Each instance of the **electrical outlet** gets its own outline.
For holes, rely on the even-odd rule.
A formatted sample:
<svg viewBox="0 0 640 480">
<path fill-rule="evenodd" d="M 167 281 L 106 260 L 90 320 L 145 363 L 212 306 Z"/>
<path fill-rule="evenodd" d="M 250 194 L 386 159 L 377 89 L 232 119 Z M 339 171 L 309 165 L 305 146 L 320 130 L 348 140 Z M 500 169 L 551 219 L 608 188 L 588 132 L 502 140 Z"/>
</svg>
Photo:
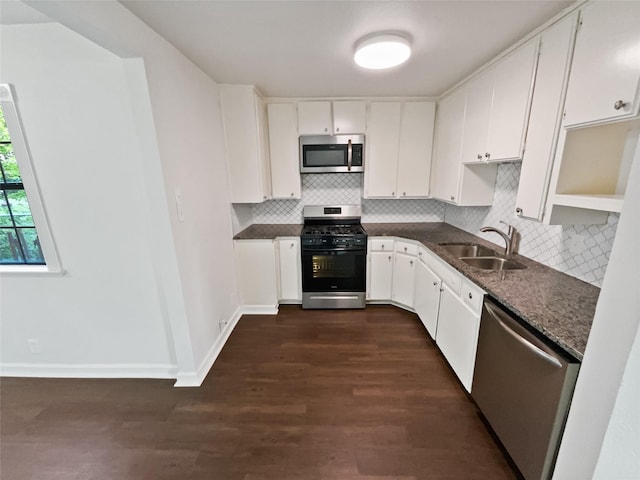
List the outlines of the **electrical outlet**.
<svg viewBox="0 0 640 480">
<path fill-rule="evenodd" d="M 32 354 L 40 354 L 41 352 L 41 348 L 38 339 L 28 339 L 27 341 L 29 349 Z"/>
</svg>

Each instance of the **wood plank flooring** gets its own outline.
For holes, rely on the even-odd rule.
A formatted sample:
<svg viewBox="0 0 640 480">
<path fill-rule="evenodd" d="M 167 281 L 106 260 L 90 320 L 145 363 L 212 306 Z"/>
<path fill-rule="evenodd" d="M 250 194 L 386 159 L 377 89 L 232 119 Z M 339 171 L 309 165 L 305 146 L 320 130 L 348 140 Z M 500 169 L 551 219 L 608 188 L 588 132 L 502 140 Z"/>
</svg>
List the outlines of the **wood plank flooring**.
<svg viewBox="0 0 640 480">
<path fill-rule="evenodd" d="M 162 479 L 281 480 L 293 479 L 426 480 L 497 480 L 518 478 L 480 419 L 476 408 L 458 383 L 415 315 L 389 306 L 369 306 L 365 310 L 302 311 L 299 306 L 282 306 L 277 316 L 243 316 L 201 388 L 174 388 L 171 380 L 5 379 L 0 380 L 0 477 L 4 480 L 40 479 Z"/>
</svg>

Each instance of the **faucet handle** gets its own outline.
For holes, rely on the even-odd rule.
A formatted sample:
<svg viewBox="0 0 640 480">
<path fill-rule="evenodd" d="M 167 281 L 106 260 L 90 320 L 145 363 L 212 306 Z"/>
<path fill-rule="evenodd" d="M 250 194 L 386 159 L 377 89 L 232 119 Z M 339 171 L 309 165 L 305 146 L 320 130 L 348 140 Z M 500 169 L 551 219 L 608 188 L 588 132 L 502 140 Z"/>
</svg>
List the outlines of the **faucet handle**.
<svg viewBox="0 0 640 480">
<path fill-rule="evenodd" d="M 504 221 L 500 220 L 499 219 L 499 223 L 506 225 L 508 228 L 508 235 L 512 235 L 512 233 L 516 231 L 515 227 L 512 225 Z"/>
</svg>

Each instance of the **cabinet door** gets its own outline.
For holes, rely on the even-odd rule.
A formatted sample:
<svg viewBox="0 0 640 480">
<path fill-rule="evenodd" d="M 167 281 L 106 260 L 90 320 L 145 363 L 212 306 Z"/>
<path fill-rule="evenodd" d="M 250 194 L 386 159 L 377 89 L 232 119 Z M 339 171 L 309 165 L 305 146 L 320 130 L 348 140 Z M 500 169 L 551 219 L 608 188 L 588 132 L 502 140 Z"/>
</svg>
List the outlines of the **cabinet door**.
<svg viewBox="0 0 640 480">
<path fill-rule="evenodd" d="M 516 203 L 516 215 L 541 221 L 549 185 L 552 166 L 558 140 L 562 114 L 563 100 L 568 74 L 568 67 L 577 19 L 577 15 L 572 15 L 543 33 L 541 37 L 541 44 L 535 83 L 535 92 L 532 100 L 525 152 L 523 157 Z"/>
<path fill-rule="evenodd" d="M 483 162 L 488 159 L 487 140 L 491 113 L 493 89 L 495 73 L 495 69 L 491 68 L 473 79 L 466 86 L 467 91 L 466 106 L 464 117 L 464 130 L 462 152 L 462 163 L 472 163 Z"/>
<path fill-rule="evenodd" d="M 392 300 L 405 306 L 413 308 L 414 304 L 414 294 L 416 257 L 408 255 L 396 253 L 393 272 Z"/>
<path fill-rule="evenodd" d="M 436 126 L 434 166 L 431 181 L 431 191 L 434 198 L 450 202 L 456 202 L 458 198 L 458 184 L 460 172 L 460 162 L 466 93 L 465 88 L 461 88 L 439 101 Z"/>
<path fill-rule="evenodd" d="M 268 104 L 269 145 L 270 149 L 272 193 L 273 198 L 301 198 L 301 185 L 300 176 L 296 105 L 292 103 L 284 103 L 280 104 Z"/>
<path fill-rule="evenodd" d="M 266 168 L 268 162 L 268 152 L 262 149 L 265 147 L 263 139 L 266 135 L 266 123 L 262 117 L 263 113 L 259 108 L 258 97 L 253 87 L 239 86 L 220 86 L 220 97 L 223 116 L 231 198 L 231 203 L 260 203 L 268 198 L 270 189 L 265 188 L 270 182 L 269 172 Z"/>
<path fill-rule="evenodd" d="M 417 314 L 427 330 L 430 336 L 435 340 L 436 334 L 440 299 L 441 279 L 434 274 L 424 263 L 418 261 L 416 266 L 415 279 L 414 307 Z"/>
<path fill-rule="evenodd" d="M 287 301 L 302 301 L 301 280 L 301 262 L 300 241 L 299 237 L 292 237 L 290 238 L 282 238 L 278 240 L 279 280 L 280 292 L 279 299 Z"/>
<path fill-rule="evenodd" d="M 435 115 L 435 102 L 408 102 L 403 105 L 400 129 L 400 138 L 396 193 L 400 197 L 427 197 L 429 193 L 429 185 L 431 165 Z"/>
<path fill-rule="evenodd" d="M 254 97 L 256 114 L 258 125 L 258 153 L 260 166 L 263 200 L 272 199 L 271 180 L 271 172 L 269 152 L 268 125 L 267 106 L 262 97 L 255 95 Z"/>
<path fill-rule="evenodd" d="M 333 132 L 331 106 L 331 102 L 327 101 L 319 101 L 315 102 L 302 102 L 298 103 L 298 129 L 299 135 L 331 135 Z"/>
<path fill-rule="evenodd" d="M 398 156 L 400 136 L 401 102 L 372 102 L 370 107 L 367 137 L 367 154 L 365 160 L 365 197 L 395 197 Z"/>
<path fill-rule="evenodd" d="M 240 298 L 243 305 L 267 306 L 272 307 L 277 304 L 277 286 L 276 263 L 274 243 L 272 240 L 237 240 L 234 242 Z"/>
<path fill-rule="evenodd" d="M 366 103 L 363 101 L 339 101 L 333 103 L 333 130 L 335 134 L 362 134 L 366 132 Z"/>
<path fill-rule="evenodd" d="M 485 160 L 492 161 L 504 161 L 521 159 L 531 98 L 533 76 L 538 52 L 538 41 L 531 41 L 518 49 L 505 58 L 496 65 L 495 70 L 491 116 L 487 138 L 487 152 L 491 155 Z"/>
<path fill-rule="evenodd" d="M 447 285 L 443 283 L 442 288 L 436 337 L 436 342 L 445 357 L 467 391 L 471 391 L 480 319 L 480 315 L 474 312 L 455 294 L 451 291 Z"/>
<path fill-rule="evenodd" d="M 390 300 L 392 292 L 393 266 L 393 253 L 391 252 L 371 252 L 369 255 L 369 260 L 368 277 L 369 283 L 367 291 L 367 298 L 371 300 Z"/>
<path fill-rule="evenodd" d="M 593 2 L 585 6 L 581 13 L 581 25 L 578 30 L 567 95 L 565 126 L 628 118 L 638 114 L 639 101 L 640 61 L 640 2 L 636 1 L 626 2 Z"/>
</svg>

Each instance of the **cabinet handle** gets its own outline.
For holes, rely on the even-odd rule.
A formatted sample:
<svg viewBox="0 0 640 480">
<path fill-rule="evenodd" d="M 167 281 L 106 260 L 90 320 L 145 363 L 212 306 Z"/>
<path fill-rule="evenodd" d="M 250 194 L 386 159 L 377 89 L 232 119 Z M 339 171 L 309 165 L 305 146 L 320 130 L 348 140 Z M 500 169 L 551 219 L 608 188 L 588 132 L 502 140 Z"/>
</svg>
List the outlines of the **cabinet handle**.
<svg viewBox="0 0 640 480">
<path fill-rule="evenodd" d="M 487 160 L 490 159 L 490 154 L 491 153 L 487 152 L 485 153 L 485 157 Z"/>
<path fill-rule="evenodd" d="M 450 196 L 450 198 L 452 201 L 456 199 L 455 198 L 454 196 Z"/>
<path fill-rule="evenodd" d="M 296 245 L 294 243 L 291 243 L 290 248 L 292 248 Z"/>
<path fill-rule="evenodd" d="M 391 261 L 392 257 L 390 256 L 388 256 L 388 260 Z"/>
<path fill-rule="evenodd" d="M 391 195 L 394 196 L 395 196 L 395 192 L 391 192 Z"/>
<path fill-rule="evenodd" d="M 328 128 L 324 128 L 324 132 L 328 132 Z"/>
<path fill-rule="evenodd" d="M 515 211 L 517 215 L 521 215 L 523 211 L 522 210 L 520 207 L 517 207 L 515 210 Z"/>
<path fill-rule="evenodd" d="M 413 266 L 413 262 L 414 264 L 413 260 L 410 260 L 410 265 Z"/>
<path fill-rule="evenodd" d="M 294 192 L 291 192 L 290 196 L 293 197 L 294 197 Z"/>
<path fill-rule="evenodd" d="M 404 251 L 406 254 L 407 250 L 407 247 L 404 247 Z"/>
<path fill-rule="evenodd" d="M 614 103 L 614 108 L 615 110 L 619 110 L 625 107 L 626 107 L 627 103 L 622 100 L 619 100 Z"/>
<path fill-rule="evenodd" d="M 406 196 L 406 192 L 403 192 L 403 196 Z"/>
<path fill-rule="evenodd" d="M 472 299 L 473 297 L 472 293 L 470 291 L 468 294 L 469 299 Z"/>
<path fill-rule="evenodd" d="M 433 286 L 437 286 L 438 284 L 437 280 L 436 282 L 435 280 L 433 283 Z"/>
<path fill-rule="evenodd" d="M 483 159 L 483 155 L 479 153 L 477 155 L 477 159 L 480 160 L 482 160 Z"/>
<path fill-rule="evenodd" d="M 348 141 L 348 147 L 347 151 L 348 155 L 347 154 L 348 159 L 347 163 L 348 165 L 348 171 L 351 171 L 352 163 L 352 142 L 350 138 Z"/>
<path fill-rule="evenodd" d="M 383 243 L 381 246 L 381 250 L 384 250 L 385 249 L 385 245 Z"/>
<path fill-rule="evenodd" d="M 339 132 L 340 130 L 340 129 L 338 126 L 336 129 L 336 132 Z"/>
<path fill-rule="evenodd" d="M 264 194 L 263 199 L 266 200 L 267 198 L 266 194 L 265 196 Z"/>
</svg>

